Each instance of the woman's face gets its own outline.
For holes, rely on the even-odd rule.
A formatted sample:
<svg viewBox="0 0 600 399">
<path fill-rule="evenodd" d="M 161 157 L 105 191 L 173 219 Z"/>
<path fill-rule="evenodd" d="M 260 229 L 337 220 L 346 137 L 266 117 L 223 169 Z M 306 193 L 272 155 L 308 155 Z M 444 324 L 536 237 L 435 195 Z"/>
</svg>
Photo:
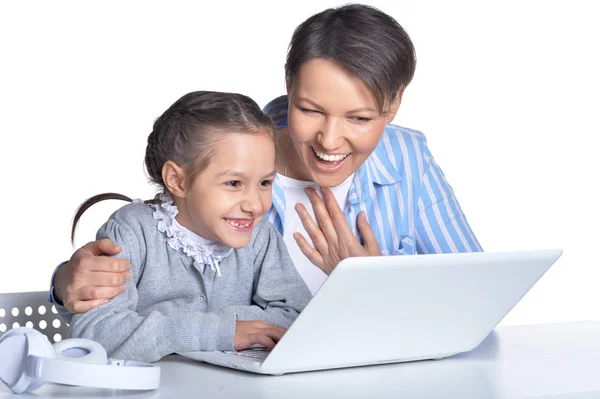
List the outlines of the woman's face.
<svg viewBox="0 0 600 399">
<path fill-rule="evenodd" d="M 385 113 L 381 114 L 374 95 L 364 82 L 337 63 L 326 59 L 316 58 L 307 61 L 300 67 L 292 85 L 288 89 L 289 106 L 288 121 L 290 137 L 297 154 L 288 154 L 290 173 L 295 178 L 314 182 L 320 186 L 331 187 L 339 185 L 362 165 L 376 147 L 381 137 L 386 124 L 393 119 L 400 103 L 400 93 L 392 104 L 385 109 Z"/>
</svg>

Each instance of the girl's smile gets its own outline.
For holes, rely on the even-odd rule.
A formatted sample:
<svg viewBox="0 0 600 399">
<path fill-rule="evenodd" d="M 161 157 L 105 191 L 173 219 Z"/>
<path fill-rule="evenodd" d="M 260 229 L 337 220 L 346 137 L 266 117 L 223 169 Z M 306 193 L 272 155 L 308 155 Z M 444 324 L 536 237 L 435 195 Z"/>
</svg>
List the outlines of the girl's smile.
<svg viewBox="0 0 600 399">
<path fill-rule="evenodd" d="M 190 184 L 186 179 L 182 179 L 182 192 L 173 192 L 174 201 L 179 211 L 176 221 L 205 239 L 216 240 L 235 249 L 246 246 L 250 240 L 252 231 L 270 208 L 272 203 L 272 183 L 275 176 L 274 166 L 275 158 L 275 149 L 273 139 L 267 131 L 257 132 L 223 132 L 213 145 L 211 162 Z"/>
<path fill-rule="evenodd" d="M 241 232 L 248 232 L 252 230 L 254 226 L 254 219 L 238 219 L 224 218 L 225 222 L 230 226 L 236 231 Z"/>
</svg>

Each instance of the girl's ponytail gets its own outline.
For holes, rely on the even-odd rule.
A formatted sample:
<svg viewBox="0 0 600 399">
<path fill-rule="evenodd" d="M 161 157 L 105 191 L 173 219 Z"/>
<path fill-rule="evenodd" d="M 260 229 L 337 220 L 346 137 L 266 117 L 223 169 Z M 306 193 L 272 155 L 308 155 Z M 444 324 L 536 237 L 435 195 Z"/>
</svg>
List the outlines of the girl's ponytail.
<svg viewBox="0 0 600 399">
<path fill-rule="evenodd" d="M 89 198 L 80 205 L 77 210 L 74 217 L 71 232 L 71 241 L 74 245 L 74 237 L 77 224 L 79 220 L 85 211 L 93 205 L 104 200 L 114 199 L 132 202 L 132 199 L 124 195 L 116 193 L 102 193 Z"/>
</svg>

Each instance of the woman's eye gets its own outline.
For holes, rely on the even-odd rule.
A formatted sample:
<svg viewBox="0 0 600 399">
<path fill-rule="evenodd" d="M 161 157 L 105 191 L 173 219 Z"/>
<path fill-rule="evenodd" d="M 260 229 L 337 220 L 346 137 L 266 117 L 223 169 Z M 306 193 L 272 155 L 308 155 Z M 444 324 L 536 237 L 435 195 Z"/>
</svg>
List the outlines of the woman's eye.
<svg viewBox="0 0 600 399">
<path fill-rule="evenodd" d="M 322 112 L 313 109 L 301 108 L 300 109 L 301 111 L 305 113 L 320 113 Z"/>
<path fill-rule="evenodd" d="M 365 123 L 371 121 L 371 119 L 370 118 L 362 117 L 354 116 L 356 117 L 351 117 L 352 120 L 359 123 Z"/>
<path fill-rule="evenodd" d="M 239 187 L 241 184 L 241 182 L 239 181 L 229 181 L 225 183 L 228 187 Z"/>
<path fill-rule="evenodd" d="M 268 187 L 272 186 L 273 182 L 272 180 L 264 180 L 259 183 L 260 185 L 260 186 L 264 187 Z"/>
</svg>

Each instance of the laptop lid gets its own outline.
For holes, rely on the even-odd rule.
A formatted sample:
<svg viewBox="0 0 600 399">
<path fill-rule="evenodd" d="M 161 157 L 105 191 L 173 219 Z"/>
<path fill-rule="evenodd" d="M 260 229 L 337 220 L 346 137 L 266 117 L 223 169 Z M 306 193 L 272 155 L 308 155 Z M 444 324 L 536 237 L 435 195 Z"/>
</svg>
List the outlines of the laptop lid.
<svg viewBox="0 0 600 399">
<path fill-rule="evenodd" d="M 563 251 L 556 250 L 472 253 L 348 258 L 341 262 L 260 367 L 262 372 L 271 374 L 446 357 L 454 354 L 471 350 L 478 346 L 493 329 L 561 255 Z"/>
</svg>

